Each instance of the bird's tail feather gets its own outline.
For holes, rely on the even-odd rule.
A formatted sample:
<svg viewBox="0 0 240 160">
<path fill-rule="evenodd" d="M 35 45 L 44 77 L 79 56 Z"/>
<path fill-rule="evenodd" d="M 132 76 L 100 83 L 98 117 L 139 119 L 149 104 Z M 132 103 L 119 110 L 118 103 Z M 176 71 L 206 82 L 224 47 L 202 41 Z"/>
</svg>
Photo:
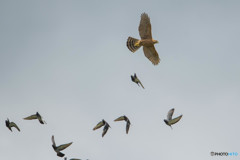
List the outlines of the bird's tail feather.
<svg viewBox="0 0 240 160">
<path fill-rule="evenodd" d="M 139 82 L 143 89 L 145 89 L 141 82 Z"/>
<path fill-rule="evenodd" d="M 137 51 L 141 46 L 140 44 L 140 40 L 130 37 L 128 37 L 127 42 L 127 46 L 130 51 L 133 52 Z"/>
</svg>

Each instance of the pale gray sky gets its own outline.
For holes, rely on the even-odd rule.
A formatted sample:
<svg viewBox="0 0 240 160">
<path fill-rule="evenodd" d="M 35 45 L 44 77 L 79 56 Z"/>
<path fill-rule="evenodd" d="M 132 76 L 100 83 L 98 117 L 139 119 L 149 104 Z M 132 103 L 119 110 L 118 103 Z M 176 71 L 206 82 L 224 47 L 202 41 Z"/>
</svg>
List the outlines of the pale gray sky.
<svg viewBox="0 0 240 160">
<path fill-rule="evenodd" d="M 155 1 L 83 1 L 79 0 L 57 1 L 48 1 L 16 0 L 14 1 L 0 1 L 0 105 L 1 132 L 0 141 L 1 159 L 10 160 L 20 159 L 29 160 L 57 160 L 62 158 L 57 157 L 51 146 L 51 136 L 55 135 L 57 145 L 73 141 L 72 145 L 62 152 L 69 158 L 78 158 L 94 160 L 143 160 L 147 159 L 158 160 L 189 160 L 236 159 L 240 157 L 211 157 L 209 152 L 240 152 L 239 136 L 240 132 L 239 124 L 240 86 L 240 49 L 239 44 L 240 38 L 240 2 L 231 0 L 227 1 L 217 0 L 181 1 L 177 0 Z M 151 18 L 153 38 L 159 41 L 155 46 L 159 54 L 161 61 L 159 65 L 153 66 L 140 49 L 133 54 L 126 48 L 126 40 L 128 36 L 139 38 L 138 29 L 140 16 L 145 11 Z M 173 130 L 163 122 L 169 109 L 175 108 L 174 117 L 183 114 L 181 121 L 173 126 Z M 93 127 L 102 119 L 106 120 L 111 127 L 105 137 L 101 137 L 102 129 L 92 131 Z M 46 121 L 48 125 L 42 125 L 37 121 L 25 121 L 21 119 L 38 111 Z M 122 115 L 128 116 L 132 124 L 128 135 L 125 134 L 125 123 L 112 121 Z M 7 118 L 19 125 L 21 132 L 15 130 L 11 133 L 4 125 Z M 144 90 L 132 82 L 129 76 L 136 72 L 146 89 Z"/>
</svg>

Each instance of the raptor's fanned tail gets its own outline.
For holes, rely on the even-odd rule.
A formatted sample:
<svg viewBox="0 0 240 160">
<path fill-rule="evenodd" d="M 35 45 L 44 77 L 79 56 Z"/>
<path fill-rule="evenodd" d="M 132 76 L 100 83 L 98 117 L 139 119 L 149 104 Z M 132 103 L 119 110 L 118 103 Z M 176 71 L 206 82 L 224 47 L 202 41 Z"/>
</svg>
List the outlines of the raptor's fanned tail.
<svg viewBox="0 0 240 160">
<path fill-rule="evenodd" d="M 142 46 L 139 44 L 140 40 L 130 37 L 128 37 L 127 41 L 126 45 L 127 44 L 128 49 L 132 52 L 134 52 L 138 50 L 138 49 Z"/>
</svg>

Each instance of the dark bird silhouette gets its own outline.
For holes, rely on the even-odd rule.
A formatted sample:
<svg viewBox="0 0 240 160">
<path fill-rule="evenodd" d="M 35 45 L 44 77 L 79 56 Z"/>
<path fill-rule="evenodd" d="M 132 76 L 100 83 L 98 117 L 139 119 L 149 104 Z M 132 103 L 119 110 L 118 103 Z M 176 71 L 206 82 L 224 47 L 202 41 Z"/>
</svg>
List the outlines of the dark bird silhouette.
<svg viewBox="0 0 240 160">
<path fill-rule="evenodd" d="M 115 121 L 124 121 L 122 120 L 126 121 L 126 133 L 127 135 L 131 124 L 129 119 L 124 115 L 125 116 L 122 116 L 114 120 Z"/>
<path fill-rule="evenodd" d="M 65 156 L 63 155 L 66 155 L 59 151 L 61 151 L 65 149 L 70 146 L 73 142 L 72 142 L 65 144 L 64 144 L 57 146 L 56 145 L 54 138 L 54 136 L 52 136 L 52 146 L 54 150 L 57 154 L 57 156 L 61 157 Z"/>
<path fill-rule="evenodd" d="M 135 76 L 131 75 L 131 80 L 137 84 L 139 87 L 139 83 L 141 85 L 144 90 L 144 87 L 141 82 L 138 78 L 135 72 L 134 75 Z"/>
<path fill-rule="evenodd" d="M 174 108 L 173 108 L 170 110 L 169 111 L 167 115 L 167 119 L 164 119 L 164 121 L 166 124 L 172 128 L 172 126 L 170 126 L 178 122 L 182 117 L 182 115 L 179 116 L 173 119 L 172 120 L 172 116 L 174 112 Z"/>
<path fill-rule="evenodd" d="M 29 120 L 38 119 L 41 124 L 45 124 L 44 123 L 46 124 L 45 120 L 44 122 L 41 116 L 37 111 L 36 114 L 29 116 L 25 118 L 22 119 L 27 120 Z"/>
<path fill-rule="evenodd" d="M 20 133 L 20 130 L 18 126 L 13 122 L 10 122 L 8 118 L 5 122 L 6 123 L 6 127 L 11 131 L 13 130 L 10 128 L 15 127 Z"/>
<path fill-rule="evenodd" d="M 104 126 L 102 136 L 103 138 L 104 136 L 107 132 L 110 126 L 104 119 L 98 123 L 93 129 L 94 130 L 101 128 L 103 126 Z"/>
</svg>

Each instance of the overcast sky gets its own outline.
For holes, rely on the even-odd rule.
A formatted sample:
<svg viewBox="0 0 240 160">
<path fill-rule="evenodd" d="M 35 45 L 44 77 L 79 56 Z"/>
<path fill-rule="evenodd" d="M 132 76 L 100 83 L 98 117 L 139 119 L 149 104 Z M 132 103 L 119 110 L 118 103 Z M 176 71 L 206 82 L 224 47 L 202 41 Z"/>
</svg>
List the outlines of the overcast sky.
<svg viewBox="0 0 240 160">
<path fill-rule="evenodd" d="M 59 160 L 51 145 L 51 136 L 54 135 L 57 145 L 73 142 L 71 146 L 63 151 L 68 158 L 78 158 L 94 160 L 177 160 L 186 160 L 239 159 L 240 153 L 239 137 L 240 133 L 239 121 L 240 103 L 240 43 L 240 2 L 231 0 L 226 1 L 218 0 L 181 1 L 177 0 L 135 1 L 83 1 L 79 0 L 51 1 L 44 0 L 38 1 L 28 0 L 2 1 L 0 3 L 0 118 L 1 122 L 0 129 L 0 158 L 6 160 Z M 156 67 L 145 57 L 141 47 L 136 53 L 131 53 L 126 46 L 128 36 L 139 38 L 138 27 L 140 20 L 140 16 L 143 11 L 147 13 L 151 20 L 153 38 L 159 41 L 155 46 L 162 61 Z M 183 118 L 177 124 L 173 125 L 173 130 L 163 122 L 170 108 L 176 108 L 173 117 L 183 114 Z M 93 132 L 93 128 L 102 118 L 106 120 L 111 126 L 104 138 L 101 137 L 102 128 Z M 48 124 L 42 126 L 37 120 L 27 121 L 22 119 L 37 112 L 37 110 Z M 239 157 L 210 157 L 210 151 L 221 152 L 239 152 Z M 112 121 L 122 115 L 127 115 L 132 124 L 128 136 L 125 132 L 125 122 Z M 14 129 L 12 133 L 4 124 L 7 117 L 21 128 L 21 133 Z M 130 75 L 136 73 L 146 89 L 144 90 L 131 81 Z"/>
</svg>

